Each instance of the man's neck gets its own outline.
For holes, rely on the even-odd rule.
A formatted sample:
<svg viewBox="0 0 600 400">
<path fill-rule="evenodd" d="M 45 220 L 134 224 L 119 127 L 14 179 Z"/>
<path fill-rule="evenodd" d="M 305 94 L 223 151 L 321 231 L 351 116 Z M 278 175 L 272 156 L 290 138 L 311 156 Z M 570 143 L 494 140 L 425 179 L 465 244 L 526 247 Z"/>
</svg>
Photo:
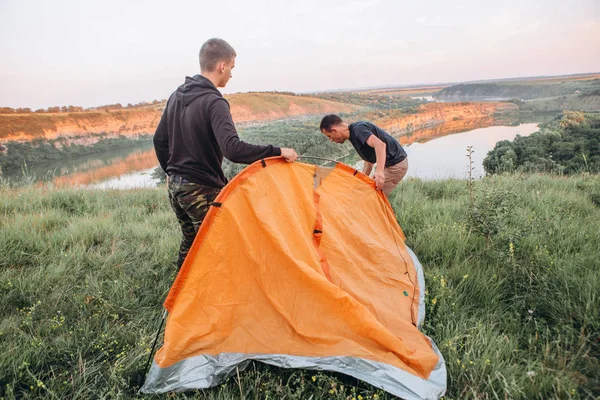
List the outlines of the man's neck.
<svg viewBox="0 0 600 400">
<path fill-rule="evenodd" d="M 349 139 L 350 136 L 349 125 L 345 123 L 343 123 L 343 125 L 342 132 L 345 138 L 345 139 Z"/>
<path fill-rule="evenodd" d="M 218 82 L 219 82 L 218 78 L 219 77 L 212 73 L 202 73 L 202 71 L 200 75 L 211 81 L 216 88 L 218 88 Z"/>
</svg>

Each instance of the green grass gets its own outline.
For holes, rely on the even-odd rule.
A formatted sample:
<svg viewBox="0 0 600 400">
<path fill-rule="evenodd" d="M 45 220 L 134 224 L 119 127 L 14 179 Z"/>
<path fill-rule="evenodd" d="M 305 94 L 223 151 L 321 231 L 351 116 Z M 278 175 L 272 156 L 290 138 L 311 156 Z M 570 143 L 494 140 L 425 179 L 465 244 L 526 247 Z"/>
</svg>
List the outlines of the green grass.
<svg viewBox="0 0 600 400">
<path fill-rule="evenodd" d="M 449 374 L 447 398 L 509 399 L 592 398 L 600 392 L 600 262 L 600 176 L 558 178 L 536 175 L 507 175 L 476 181 L 472 200 L 464 181 L 425 182 L 417 180 L 404 181 L 389 197 L 409 243 L 424 265 L 428 291 L 425 332 L 436 341 L 446 360 Z M 136 398 L 145 362 L 155 334 L 163 300 L 174 277 L 179 230 L 163 189 L 111 191 L 0 188 L 0 367 L 0 398 Z M 381 399 L 393 397 L 359 381 L 332 373 L 280 369 L 256 363 L 215 389 L 178 394 L 173 398 L 226 399 L 244 397 L 248 399 Z"/>
</svg>

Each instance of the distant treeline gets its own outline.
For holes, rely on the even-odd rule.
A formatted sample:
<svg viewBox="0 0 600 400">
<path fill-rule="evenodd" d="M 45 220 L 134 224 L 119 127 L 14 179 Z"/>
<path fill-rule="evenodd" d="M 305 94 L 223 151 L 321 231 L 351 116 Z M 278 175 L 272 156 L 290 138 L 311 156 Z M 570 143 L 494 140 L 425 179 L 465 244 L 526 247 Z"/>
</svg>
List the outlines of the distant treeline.
<svg viewBox="0 0 600 400">
<path fill-rule="evenodd" d="M 460 84 L 445 88 L 434 96 L 441 98 L 448 97 L 494 97 L 526 100 L 540 98 L 554 97 L 573 94 L 589 94 L 600 89 L 600 79 L 595 79 L 591 80 L 569 81 L 546 83 L 536 83 L 532 82 L 524 83 L 482 83 Z"/>
<path fill-rule="evenodd" d="M 63 137 L 49 140 L 45 139 L 37 139 L 27 142 L 8 142 L 2 143 L 6 146 L 7 151 L 0 154 L 0 171 L 12 171 L 21 169 L 25 166 L 32 167 L 54 161 L 64 160 L 87 155 L 139 145 L 143 142 L 148 142 L 152 140 L 152 135 L 141 135 L 137 137 L 127 137 L 121 135 L 117 137 L 107 137 L 107 133 L 99 133 L 95 134 L 89 134 L 84 136 L 67 138 Z M 95 143 L 87 145 L 75 143 L 79 139 L 91 140 L 96 140 Z"/>
<path fill-rule="evenodd" d="M 486 172 L 490 174 L 506 172 L 544 172 L 562 174 L 571 174 L 583 172 L 600 173 L 600 113 L 588 113 L 569 111 L 565 111 L 563 115 L 542 126 L 540 131 L 525 137 L 517 136 L 514 141 L 501 141 L 497 143 L 493 150 L 488 153 L 483 163 Z"/>
<path fill-rule="evenodd" d="M 30 108 L 22 108 L 0 107 L 0 114 L 29 113 L 66 113 L 90 111 L 108 111 L 132 108 L 140 108 L 167 102 L 166 99 L 164 100 L 154 100 L 151 102 L 145 102 L 145 101 L 135 104 L 128 103 L 125 107 L 119 103 L 100 106 L 96 107 L 86 108 L 71 105 L 67 106 L 56 106 L 45 109 L 42 108 L 34 110 Z"/>
</svg>

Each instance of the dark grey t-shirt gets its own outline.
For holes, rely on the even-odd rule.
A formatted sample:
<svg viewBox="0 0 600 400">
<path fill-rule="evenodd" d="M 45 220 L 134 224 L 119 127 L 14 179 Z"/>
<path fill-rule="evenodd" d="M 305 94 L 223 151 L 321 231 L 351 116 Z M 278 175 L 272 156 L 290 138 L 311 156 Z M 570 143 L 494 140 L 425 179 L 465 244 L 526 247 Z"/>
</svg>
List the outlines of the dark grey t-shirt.
<svg viewBox="0 0 600 400">
<path fill-rule="evenodd" d="M 405 151 L 398 141 L 386 132 L 370 122 L 365 122 L 359 121 L 349 125 L 350 136 L 349 140 L 362 159 L 372 163 L 376 163 L 376 154 L 375 149 L 369 146 L 366 142 L 371 135 L 374 135 L 386 144 L 386 158 L 385 167 L 392 166 L 404 160 L 407 156 Z"/>
</svg>

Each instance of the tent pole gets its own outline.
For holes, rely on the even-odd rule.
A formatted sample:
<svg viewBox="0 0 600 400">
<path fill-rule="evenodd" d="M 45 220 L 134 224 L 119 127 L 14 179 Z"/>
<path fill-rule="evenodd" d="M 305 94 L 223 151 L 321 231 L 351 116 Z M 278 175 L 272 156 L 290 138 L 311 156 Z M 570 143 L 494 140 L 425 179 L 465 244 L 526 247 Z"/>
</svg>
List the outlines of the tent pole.
<svg viewBox="0 0 600 400">
<path fill-rule="evenodd" d="M 156 335 L 155 339 L 144 370 L 144 374 L 143 375 L 142 380 L 140 383 L 140 388 L 141 388 L 145 381 L 149 368 L 152 357 L 154 353 L 157 342 L 165 320 L 166 319 L 167 311 L 165 308 L 162 314 L 161 322 Z"/>
<path fill-rule="evenodd" d="M 312 159 L 326 161 L 335 163 L 339 163 L 339 161 L 327 158 L 320 157 L 316 157 L 310 156 L 302 155 L 297 158 L 302 159 Z"/>
</svg>

